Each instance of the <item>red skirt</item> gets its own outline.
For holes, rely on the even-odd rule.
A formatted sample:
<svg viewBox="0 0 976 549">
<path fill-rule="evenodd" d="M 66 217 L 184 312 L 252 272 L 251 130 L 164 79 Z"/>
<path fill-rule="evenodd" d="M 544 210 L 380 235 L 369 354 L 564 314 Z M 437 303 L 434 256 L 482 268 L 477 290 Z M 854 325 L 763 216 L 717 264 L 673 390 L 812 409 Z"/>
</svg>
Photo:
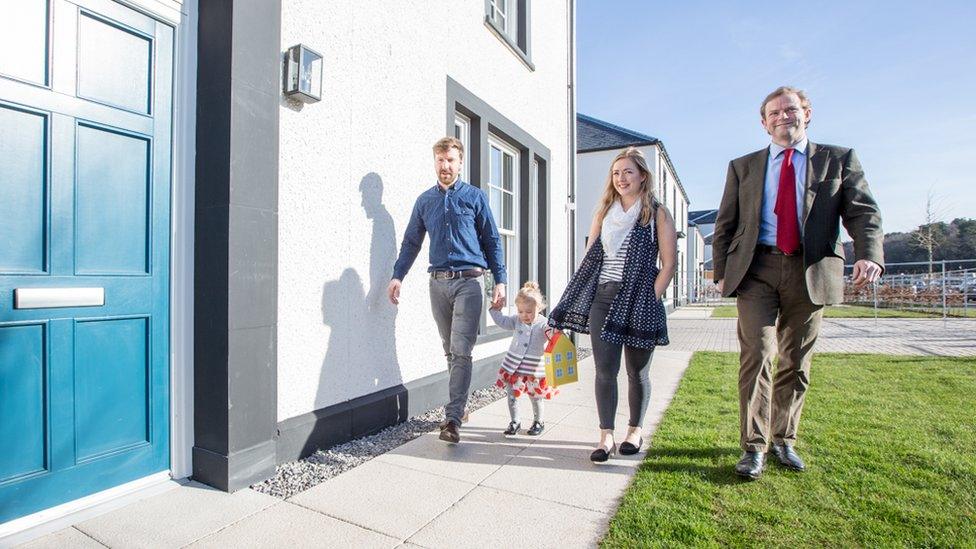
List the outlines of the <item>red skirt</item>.
<svg viewBox="0 0 976 549">
<path fill-rule="evenodd" d="M 529 376 L 510 373 L 503 368 L 499 370 L 495 385 L 500 388 L 512 387 L 512 395 L 518 397 L 524 394 L 532 398 L 550 399 L 559 394 L 558 388 L 549 386 L 544 376 L 540 378 Z"/>
</svg>

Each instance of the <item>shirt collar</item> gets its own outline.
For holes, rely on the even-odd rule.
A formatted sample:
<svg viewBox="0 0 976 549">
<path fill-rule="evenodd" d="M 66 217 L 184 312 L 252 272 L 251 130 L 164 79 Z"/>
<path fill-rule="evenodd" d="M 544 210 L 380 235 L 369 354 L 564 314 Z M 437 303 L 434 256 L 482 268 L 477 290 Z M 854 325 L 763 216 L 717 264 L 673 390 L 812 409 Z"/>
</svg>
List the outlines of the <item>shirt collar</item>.
<svg viewBox="0 0 976 549">
<path fill-rule="evenodd" d="M 445 190 L 440 184 L 439 182 L 435 183 L 435 187 L 439 192 L 445 193 L 453 189 L 457 190 L 464 184 L 459 175 L 455 180 L 453 184 Z"/>
<path fill-rule="evenodd" d="M 804 137 L 801 141 L 796 144 L 791 148 L 795 149 L 795 154 L 805 155 L 808 144 L 808 138 Z M 770 159 L 777 158 L 786 148 L 779 145 L 774 142 L 769 145 L 770 155 Z"/>
</svg>

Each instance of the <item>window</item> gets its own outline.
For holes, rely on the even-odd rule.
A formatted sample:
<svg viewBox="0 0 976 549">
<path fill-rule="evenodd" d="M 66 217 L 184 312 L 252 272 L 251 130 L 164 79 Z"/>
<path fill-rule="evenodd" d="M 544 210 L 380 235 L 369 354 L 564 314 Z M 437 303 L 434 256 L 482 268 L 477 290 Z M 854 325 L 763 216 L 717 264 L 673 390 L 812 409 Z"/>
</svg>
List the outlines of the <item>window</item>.
<svg viewBox="0 0 976 549">
<path fill-rule="evenodd" d="M 515 0 L 488 0 L 488 16 L 490 21 L 503 33 L 509 36 L 518 39 L 512 28 L 510 21 L 517 20 L 516 16 L 517 8 Z"/>
<path fill-rule="evenodd" d="M 529 69 L 535 70 L 530 58 L 529 35 L 529 22 L 530 0 L 486 0 L 486 14 L 485 21 L 488 27 L 496 33 L 502 40 L 526 65 Z"/>
<path fill-rule="evenodd" d="M 489 161 L 488 180 L 484 189 L 488 195 L 490 207 L 494 216 L 500 234 L 508 276 L 506 314 L 515 314 L 514 301 L 522 279 L 519 267 L 519 229 L 518 225 L 519 213 L 519 182 L 518 178 L 519 152 L 494 136 L 488 136 Z"/>
<path fill-rule="evenodd" d="M 548 291 L 548 266 L 549 212 L 548 208 L 549 186 L 548 168 L 551 157 L 549 149 L 490 105 L 448 77 L 447 82 L 447 100 L 446 133 L 462 140 L 465 146 L 465 169 L 470 178 L 468 182 L 484 192 L 499 230 L 503 256 L 508 274 L 506 314 L 515 314 L 514 298 L 522 284 L 529 279 L 537 280 L 544 294 Z M 510 333 L 495 326 L 488 312 L 488 299 L 492 293 L 493 280 L 489 271 L 485 276 L 486 298 L 483 317 L 479 329 L 479 343 L 510 336 Z"/>
<path fill-rule="evenodd" d="M 461 113 L 455 112 L 454 129 L 454 137 L 460 140 L 463 144 L 465 153 L 462 168 L 461 178 L 466 182 L 471 182 L 470 173 L 471 156 L 470 143 L 470 131 L 471 123 L 469 118 Z"/>
</svg>

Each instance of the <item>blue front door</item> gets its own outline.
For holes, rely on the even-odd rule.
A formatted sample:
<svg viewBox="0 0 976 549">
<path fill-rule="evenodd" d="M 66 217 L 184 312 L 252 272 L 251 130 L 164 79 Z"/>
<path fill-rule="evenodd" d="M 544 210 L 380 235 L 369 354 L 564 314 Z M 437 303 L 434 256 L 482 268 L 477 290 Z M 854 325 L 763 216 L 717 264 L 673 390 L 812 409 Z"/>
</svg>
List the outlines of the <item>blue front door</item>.
<svg viewBox="0 0 976 549">
<path fill-rule="evenodd" d="M 172 104 L 173 28 L 109 0 L 27 0 L 0 4 L 0 446 L 0 523 L 168 469 L 169 465 L 169 254 Z"/>
</svg>

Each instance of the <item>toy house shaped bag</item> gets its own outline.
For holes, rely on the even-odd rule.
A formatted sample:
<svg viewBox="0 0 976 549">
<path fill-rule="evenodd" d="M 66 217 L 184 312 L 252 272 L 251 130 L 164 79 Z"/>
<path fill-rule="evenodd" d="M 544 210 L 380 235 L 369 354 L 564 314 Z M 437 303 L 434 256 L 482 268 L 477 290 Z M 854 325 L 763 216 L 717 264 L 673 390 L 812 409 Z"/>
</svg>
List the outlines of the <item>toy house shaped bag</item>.
<svg viewBox="0 0 976 549">
<path fill-rule="evenodd" d="M 549 336 L 549 340 L 544 353 L 544 360 L 547 384 L 554 387 L 561 386 L 578 381 L 577 358 L 576 347 L 564 333 L 555 329 Z"/>
</svg>

